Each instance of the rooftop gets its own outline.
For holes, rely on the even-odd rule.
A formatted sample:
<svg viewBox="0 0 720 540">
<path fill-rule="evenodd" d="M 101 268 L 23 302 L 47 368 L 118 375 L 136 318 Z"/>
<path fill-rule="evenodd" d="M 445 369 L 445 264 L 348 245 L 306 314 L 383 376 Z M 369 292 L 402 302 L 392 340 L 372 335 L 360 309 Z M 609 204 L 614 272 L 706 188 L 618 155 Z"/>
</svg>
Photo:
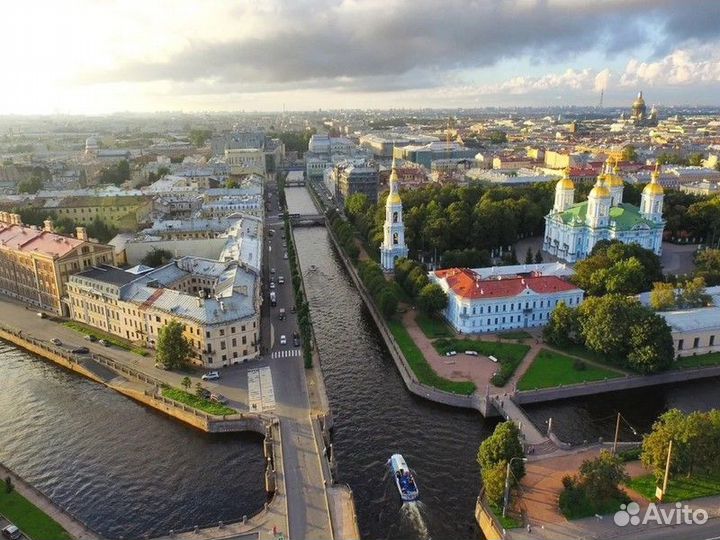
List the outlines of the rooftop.
<svg viewBox="0 0 720 540">
<path fill-rule="evenodd" d="M 77 247 L 83 244 L 84 241 L 71 237 L 61 235 L 42 230 L 38 230 L 24 225 L 14 225 L 0 224 L 0 247 L 4 247 L 25 252 L 38 252 L 53 258 L 62 257 Z"/>
<path fill-rule="evenodd" d="M 523 277 L 498 276 L 494 279 L 483 279 L 471 269 L 452 268 L 445 270 L 439 270 L 434 273 L 437 278 L 446 281 L 448 288 L 460 297 L 472 299 L 485 299 L 515 297 L 527 290 L 540 294 L 547 294 L 571 291 L 581 291 L 578 287 L 556 276 L 548 276 L 534 275 Z"/>
</svg>

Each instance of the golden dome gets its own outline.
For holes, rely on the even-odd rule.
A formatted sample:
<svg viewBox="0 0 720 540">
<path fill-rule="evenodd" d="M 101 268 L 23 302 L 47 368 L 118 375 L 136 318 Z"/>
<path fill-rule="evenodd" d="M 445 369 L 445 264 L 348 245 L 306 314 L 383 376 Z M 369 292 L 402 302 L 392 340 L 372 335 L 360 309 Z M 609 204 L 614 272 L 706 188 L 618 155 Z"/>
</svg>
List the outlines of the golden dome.
<svg viewBox="0 0 720 540">
<path fill-rule="evenodd" d="M 640 107 L 645 106 L 645 102 L 643 97 L 642 95 L 642 91 L 640 91 L 636 99 L 631 106 L 636 107 Z"/>
<path fill-rule="evenodd" d="M 570 178 L 566 177 L 563 178 L 557 182 L 556 187 L 556 191 L 565 190 L 574 190 L 575 188 L 574 184 Z"/>
<path fill-rule="evenodd" d="M 390 192 L 388 196 L 386 203 L 387 204 L 401 204 L 401 199 L 399 194 L 395 192 L 395 193 Z"/>
<path fill-rule="evenodd" d="M 590 198 L 610 198 L 611 196 L 610 192 L 604 185 L 600 184 L 600 185 L 596 184 L 590 192 L 588 196 Z"/>
<path fill-rule="evenodd" d="M 624 186 L 624 182 L 622 178 L 616 174 L 612 173 L 614 174 L 609 174 L 605 175 L 605 184 L 610 188 L 620 187 Z"/>
<path fill-rule="evenodd" d="M 664 191 L 663 187 L 654 179 L 649 183 L 647 184 L 643 190 L 643 194 L 650 195 L 663 195 Z"/>
</svg>

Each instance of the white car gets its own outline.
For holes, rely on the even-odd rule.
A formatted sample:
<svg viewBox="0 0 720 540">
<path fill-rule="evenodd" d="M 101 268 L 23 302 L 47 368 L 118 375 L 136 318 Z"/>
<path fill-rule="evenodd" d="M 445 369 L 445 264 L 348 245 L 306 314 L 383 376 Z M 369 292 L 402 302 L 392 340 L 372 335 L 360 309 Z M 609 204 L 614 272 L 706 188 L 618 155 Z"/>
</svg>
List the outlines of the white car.
<svg viewBox="0 0 720 540">
<path fill-rule="evenodd" d="M 288 255 L 286 251 L 283 256 L 284 259 L 288 259 Z"/>
<path fill-rule="evenodd" d="M 478 356 L 478 352 L 473 350 L 469 350 L 465 351 L 466 356 L 467 355 L 474 356 Z"/>
<path fill-rule="evenodd" d="M 220 376 L 219 372 L 215 371 L 211 371 L 211 372 L 206 373 L 201 376 L 201 379 L 205 381 L 215 380 L 219 380 Z"/>
<path fill-rule="evenodd" d="M 498 363 L 498 359 L 494 356 L 491 355 L 487 357 L 493 362 L 496 363 Z"/>
<path fill-rule="evenodd" d="M 455 351 L 449 351 L 445 353 L 445 356 L 449 357 L 457 355 L 457 352 Z"/>
<path fill-rule="evenodd" d="M 275 289 L 275 283 L 274 281 L 270 281 L 269 288 L 271 289 Z"/>
<path fill-rule="evenodd" d="M 281 335 L 280 338 L 280 344 L 282 345 L 286 345 L 287 343 L 286 335 Z"/>
</svg>

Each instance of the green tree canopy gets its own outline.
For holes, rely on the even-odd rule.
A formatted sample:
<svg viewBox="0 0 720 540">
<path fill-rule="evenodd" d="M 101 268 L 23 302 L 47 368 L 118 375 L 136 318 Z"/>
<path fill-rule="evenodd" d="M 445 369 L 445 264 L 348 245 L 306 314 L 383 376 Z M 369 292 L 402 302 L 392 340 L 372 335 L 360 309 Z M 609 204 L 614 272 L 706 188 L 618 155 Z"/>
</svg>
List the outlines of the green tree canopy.
<svg viewBox="0 0 720 540">
<path fill-rule="evenodd" d="M 424 286 L 420 291 L 417 298 L 418 307 L 425 313 L 432 316 L 447 307 L 448 303 L 448 296 L 438 284 L 434 283 L 431 283 Z"/>
<path fill-rule="evenodd" d="M 189 361 L 188 357 L 191 351 L 190 344 L 183 334 L 184 328 L 180 322 L 175 320 L 171 320 L 159 328 L 156 350 L 156 359 L 168 369 L 179 368 L 185 366 Z"/>
<path fill-rule="evenodd" d="M 519 458 L 512 461 L 511 467 L 514 477 L 519 480 L 525 475 L 525 466 L 522 460 L 524 456 L 522 444 L 520 441 L 520 432 L 516 425 L 511 421 L 506 421 L 498 424 L 495 428 L 493 434 L 482 442 L 478 450 L 477 460 L 482 470 L 488 470 L 500 463 L 508 463 L 514 458 Z"/>
<path fill-rule="evenodd" d="M 156 268 L 157 267 L 164 265 L 171 261 L 173 259 L 173 255 L 170 251 L 163 249 L 158 249 L 153 247 L 142 259 L 141 262 L 144 265 Z"/>
</svg>

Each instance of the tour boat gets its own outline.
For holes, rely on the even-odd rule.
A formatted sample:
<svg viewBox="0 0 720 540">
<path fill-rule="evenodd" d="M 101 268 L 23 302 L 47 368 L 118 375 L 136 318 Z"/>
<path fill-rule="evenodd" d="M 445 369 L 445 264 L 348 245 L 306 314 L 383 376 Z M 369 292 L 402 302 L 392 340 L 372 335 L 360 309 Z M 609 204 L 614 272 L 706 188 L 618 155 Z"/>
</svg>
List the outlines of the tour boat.
<svg viewBox="0 0 720 540">
<path fill-rule="evenodd" d="M 394 474 L 394 479 L 402 500 L 407 502 L 416 500 L 419 495 L 419 490 L 412 474 L 402 455 L 400 454 L 393 454 L 390 459 L 390 465 Z"/>
</svg>

